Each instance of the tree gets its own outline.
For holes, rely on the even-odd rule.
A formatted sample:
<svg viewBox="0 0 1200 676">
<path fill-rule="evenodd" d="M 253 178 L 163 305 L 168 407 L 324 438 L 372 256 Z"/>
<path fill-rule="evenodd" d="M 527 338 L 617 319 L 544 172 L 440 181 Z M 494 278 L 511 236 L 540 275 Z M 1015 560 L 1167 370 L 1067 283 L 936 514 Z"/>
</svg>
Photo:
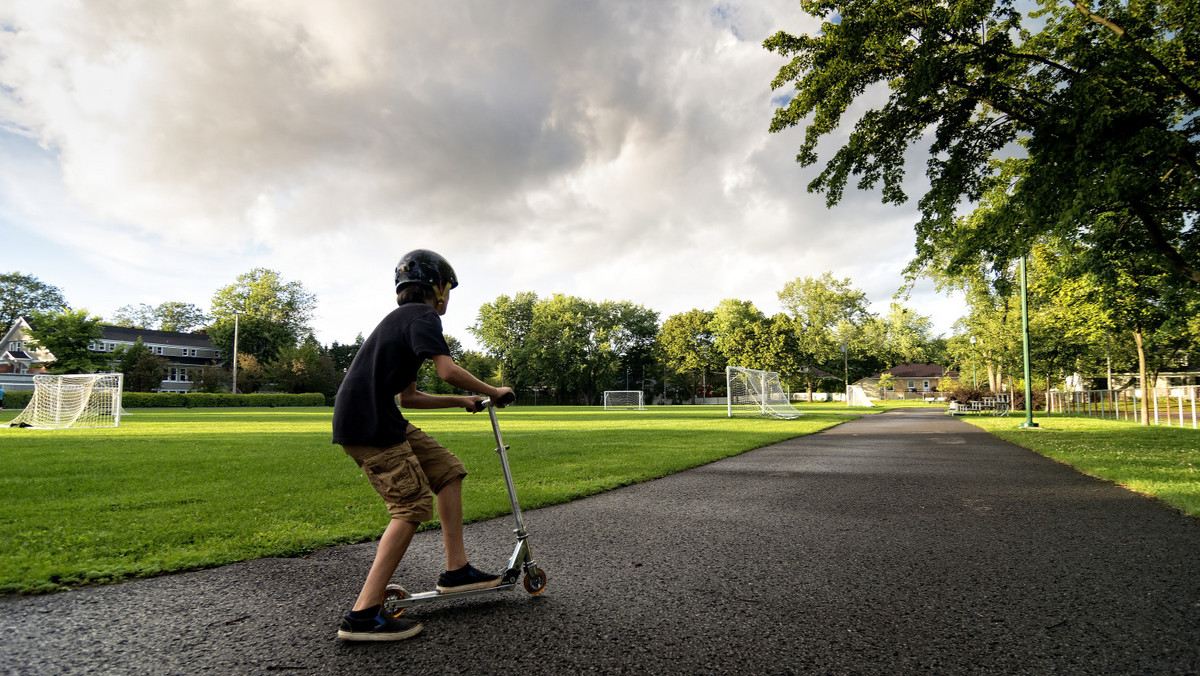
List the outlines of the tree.
<svg viewBox="0 0 1200 676">
<path fill-rule="evenodd" d="M 772 83 L 774 89 L 794 83 L 796 95 L 774 114 L 771 131 L 807 124 L 797 161 L 806 166 L 817 163 L 819 139 L 838 131 L 844 114 L 858 100 L 891 91 L 885 104 L 864 111 L 846 140 L 807 187 L 825 193 L 829 205 L 838 203 L 852 174 L 861 190 L 881 186 L 884 203 L 903 203 L 907 150 L 928 143 L 928 190 L 919 202 L 916 257 L 909 271 L 918 270 L 942 254 L 952 274 L 980 263 L 999 270 L 1029 251 L 1035 240 L 1048 237 L 1077 243 L 1080 254 L 1101 265 L 1108 250 L 1146 259 L 1154 267 L 1200 283 L 1200 230 L 1195 227 L 1200 204 L 1200 98 L 1195 61 L 1200 44 L 1200 13 L 1186 0 L 1134 3 L 1048 2 L 1026 17 L 1014 3 L 1004 1 L 804 0 L 805 11 L 826 20 L 818 36 L 777 34 L 766 40 L 764 47 L 789 59 Z M 1005 199 L 974 222 L 956 218 L 962 202 L 978 202 L 990 193 Z"/>
<path fill-rule="evenodd" d="M 716 353 L 724 358 L 728 363 L 749 368 L 759 368 L 735 360 L 735 355 L 744 361 L 743 355 L 750 352 L 742 342 L 747 338 L 747 333 L 755 334 L 753 327 L 766 321 L 766 316 L 754 306 L 753 302 L 734 299 L 723 299 L 713 311 L 709 327 L 712 334 Z"/>
<path fill-rule="evenodd" d="M 534 292 L 521 292 L 512 297 L 501 295 L 491 303 L 486 303 L 480 307 L 476 321 L 469 330 L 483 346 L 488 354 L 498 359 L 500 363 L 500 377 L 505 384 L 516 389 L 525 389 L 536 383 L 535 370 L 531 360 L 533 352 L 528 340 L 534 321 L 534 308 L 539 299 Z"/>
<path fill-rule="evenodd" d="M 186 333 L 192 332 L 208 323 L 209 317 L 193 304 L 176 301 L 166 301 L 155 307 L 154 311 L 158 321 L 159 330 Z"/>
<path fill-rule="evenodd" d="M 342 345 L 335 340 L 328 349 L 328 353 L 333 362 L 335 369 L 340 373 L 345 373 L 365 340 L 361 332 L 357 335 L 354 343 Z"/>
<path fill-rule="evenodd" d="M 335 392 L 340 381 L 335 371 L 333 360 L 323 352 L 315 339 L 310 336 L 299 345 L 284 347 L 266 369 L 266 375 L 279 391 L 290 393 L 305 393 L 314 392 L 332 396 Z M 239 371 L 239 390 L 242 383 L 242 373 Z"/>
<path fill-rule="evenodd" d="M 239 352 L 237 359 L 238 370 L 237 375 L 237 393 L 255 393 L 267 382 L 268 376 L 267 371 L 253 354 Z"/>
<path fill-rule="evenodd" d="M 52 312 L 69 308 L 59 288 L 42 282 L 35 277 L 17 272 L 0 274 L 0 330 L 7 331 L 18 317 L 31 315 L 41 312 Z"/>
<path fill-rule="evenodd" d="M 788 282 L 778 294 L 781 303 L 792 315 L 800 344 L 815 363 L 811 364 L 832 373 L 840 373 L 848 369 L 848 354 L 843 353 L 844 346 L 850 353 L 863 354 L 866 350 L 865 335 L 861 328 L 869 318 L 866 294 L 862 291 L 851 287 L 849 278 L 838 281 L 828 271 L 817 277 L 804 277 Z M 803 376 L 810 393 L 818 378 L 811 370 Z M 856 374 L 861 370 L 856 363 Z"/>
<path fill-rule="evenodd" d="M 690 379 L 690 392 L 693 399 L 711 371 L 717 370 L 718 355 L 715 348 L 715 339 L 711 329 L 713 314 L 705 310 L 694 309 L 684 313 L 673 315 L 665 320 L 658 335 L 657 348 L 664 365 L 674 373 L 687 375 Z"/>
<path fill-rule="evenodd" d="M 89 316 L 86 308 L 75 311 L 65 309 L 59 312 L 34 312 L 30 317 L 32 340 L 28 346 L 34 349 L 42 348 L 52 352 L 55 360 L 46 365 L 47 371 L 53 374 L 90 373 L 105 365 L 109 359 L 109 354 L 90 350 L 91 345 L 102 338 L 101 317 Z"/>
<path fill-rule="evenodd" d="M 225 354 L 232 354 L 235 323 L 235 315 L 241 314 L 237 321 L 238 352 L 252 354 L 260 363 L 270 363 L 283 348 L 297 346 L 303 338 L 312 333 L 307 325 L 316 309 L 316 296 L 306 290 L 300 282 L 284 282 L 277 272 L 263 268 L 256 268 L 239 276 L 234 284 L 218 289 L 212 299 L 213 323 L 208 332 L 214 344 Z"/>
<path fill-rule="evenodd" d="M 128 392 L 150 392 L 158 389 L 167 375 L 169 366 L 168 361 L 162 357 L 151 352 L 139 337 L 133 345 L 120 345 L 112 354 L 115 367 L 124 375 L 123 386 Z"/>
<path fill-rule="evenodd" d="M 140 303 L 136 305 L 128 304 L 117 309 L 110 320 L 111 324 L 115 326 L 145 329 L 155 329 L 158 321 L 153 307 L 145 303 Z"/>
<path fill-rule="evenodd" d="M 155 306 L 144 303 L 124 305 L 114 312 L 112 324 L 117 326 L 188 333 L 204 325 L 210 320 L 202 311 L 193 304 L 176 301 L 168 301 Z"/>
</svg>

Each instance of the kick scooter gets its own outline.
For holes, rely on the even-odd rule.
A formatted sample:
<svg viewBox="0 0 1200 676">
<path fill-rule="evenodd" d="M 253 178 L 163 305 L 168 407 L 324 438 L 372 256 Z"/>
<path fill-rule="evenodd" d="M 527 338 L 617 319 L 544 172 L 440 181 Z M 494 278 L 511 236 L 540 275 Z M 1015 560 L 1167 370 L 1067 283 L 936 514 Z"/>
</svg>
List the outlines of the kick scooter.
<svg viewBox="0 0 1200 676">
<path fill-rule="evenodd" d="M 516 525 L 514 532 L 517 538 L 517 543 L 498 585 L 494 587 L 461 592 L 444 593 L 437 591 L 411 593 L 398 584 L 388 585 L 383 608 L 394 616 L 398 616 L 409 606 L 423 602 L 462 598 L 508 590 L 515 587 L 518 577 L 524 572 L 523 586 L 528 593 L 538 595 L 546 589 L 547 577 L 543 570 L 537 567 L 533 560 L 506 453 L 509 447 L 503 443 L 496 415 L 495 403 L 488 399 L 482 399 L 476 406 L 476 411 L 488 410 L 497 446 L 495 450 L 499 457 Z M 499 400 L 503 406 L 515 400 L 515 395 L 509 393 Z"/>
</svg>

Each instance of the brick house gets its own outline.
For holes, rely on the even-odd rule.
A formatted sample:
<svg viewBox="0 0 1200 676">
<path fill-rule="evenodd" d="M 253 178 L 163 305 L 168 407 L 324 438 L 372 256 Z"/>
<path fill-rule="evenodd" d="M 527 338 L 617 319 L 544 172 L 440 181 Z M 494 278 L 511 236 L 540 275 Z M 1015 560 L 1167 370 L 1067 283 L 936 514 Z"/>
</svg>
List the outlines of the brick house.
<svg viewBox="0 0 1200 676">
<path fill-rule="evenodd" d="M 913 364 L 902 364 L 859 380 L 852 384 L 862 387 L 870 398 L 881 399 L 883 394 L 879 385 L 881 377 L 885 374 L 891 374 L 894 379 L 892 386 L 887 389 L 889 398 L 895 392 L 898 398 L 904 398 L 903 395 L 917 395 L 936 398 L 946 382 L 959 380 L 959 373 L 937 364 L 917 363 Z"/>
</svg>

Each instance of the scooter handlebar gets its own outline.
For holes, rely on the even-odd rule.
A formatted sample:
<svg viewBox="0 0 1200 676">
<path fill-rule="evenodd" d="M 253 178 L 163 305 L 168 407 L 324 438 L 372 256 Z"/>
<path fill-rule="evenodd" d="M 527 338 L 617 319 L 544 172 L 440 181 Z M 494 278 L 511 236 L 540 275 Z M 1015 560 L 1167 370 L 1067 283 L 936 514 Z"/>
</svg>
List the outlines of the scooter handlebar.
<svg viewBox="0 0 1200 676">
<path fill-rule="evenodd" d="M 502 406 L 505 406 L 514 402 L 516 398 L 515 393 L 510 392 L 503 395 L 496 403 Z M 475 411 L 480 412 L 494 405 L 492 401 L 488 398 L 484 398 L 476 403 Z"/>
</svg>

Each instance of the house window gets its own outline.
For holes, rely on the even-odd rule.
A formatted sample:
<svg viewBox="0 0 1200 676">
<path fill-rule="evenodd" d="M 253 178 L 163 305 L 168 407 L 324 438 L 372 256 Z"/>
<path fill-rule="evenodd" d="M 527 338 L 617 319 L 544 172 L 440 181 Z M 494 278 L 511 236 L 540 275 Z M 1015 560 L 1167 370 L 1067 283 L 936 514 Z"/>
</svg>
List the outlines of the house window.
<svg viewBox="0 0 1200 676">
<path fill-rule="evenodd" d="M 910 390 L 915 389 L 915 381 L 911 380 L 907 380 L 907 386 Z"/>
</svg>

